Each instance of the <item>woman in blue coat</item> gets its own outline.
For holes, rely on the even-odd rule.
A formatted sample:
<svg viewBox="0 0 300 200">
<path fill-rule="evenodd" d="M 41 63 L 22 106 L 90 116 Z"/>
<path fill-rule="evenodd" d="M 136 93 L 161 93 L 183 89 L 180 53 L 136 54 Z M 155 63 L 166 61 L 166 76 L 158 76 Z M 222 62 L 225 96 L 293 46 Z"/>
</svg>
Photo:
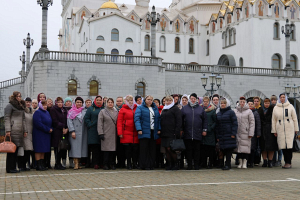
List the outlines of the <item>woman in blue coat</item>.
<svg viewBox="0 0 300 200">
<path fill-rule="evenodd" d="M 45 153 L 50 152 L 51 148 L 50 143 L 51 145 L 51 134 L 53 130 L 52 127 L 52 120 L 50 115 L 48 111 L 47 110 L 47 102 L 44 100 L 39 103 L 39 109 L 34 113 L 33 118 L 33 147 L 35 152 L 35 156 L 37 164 L 36 170 L 42 171 L 46 170 L 45 166 L 44 165 L 44 157 Z"/>
<path fill-rule="evenodd" d="M 144 170 L 151 170 L 154 168 L 155 162 L 156 141 L 159 137 L 160 131 L 161 130 L 160 123 L 160 115 L 158 109 L 153 101 L 153 97 L 148 94 L 145 99 L 141 106 L 138 106 L 135 113 L 134 120 L 140 143 L 140 168 Z"/>
<path fill-rule="evenodd" d="M 236 148 L 236 137 L 238 126 L 237 118 L 235 112 L 231 109 L 229 101 L 225 99 L 222 99 L 220 103 L 220 110 L 217 114 L 217 125 L 216 130 L 217 128 L 216 136 L 219 143 L 220 148 L 226 158 L 225 166 L 221 169 L 226 170 L 232 169 L 231 168 L 231 158 L 233 150 L 234 149 Z"/>
</svg>

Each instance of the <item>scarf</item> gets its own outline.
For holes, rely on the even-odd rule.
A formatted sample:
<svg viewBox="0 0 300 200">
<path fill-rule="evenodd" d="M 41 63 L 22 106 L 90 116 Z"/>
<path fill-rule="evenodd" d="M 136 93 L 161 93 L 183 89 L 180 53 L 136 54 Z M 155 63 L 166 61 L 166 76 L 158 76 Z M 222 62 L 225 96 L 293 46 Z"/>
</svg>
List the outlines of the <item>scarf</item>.
<svg viewBox="0 0 300 200">
<path fill-rule="evenodd" d="M 96 96 L 94 100 L 94 104 L 96 107 L 101 108 L 103 104 L 103 103 L 100 105 L 99 106 L 96 102 L 96 99 L 99 97 L 101 97 L 102 100 L 102 96 L 98 96 L 100 95 Z"/>
<path fill-rule="evenodd" d="M 132 110 L 133 110 L 135 105 L 137 104 L 135 103 L 134 103 L 131 105 L 129 104 L 127 100 L 125 100 L 126 103 L 125 104 Z"/>
<path fill-rule="evenodd" d="M 68 118 L 71 119 L 75 119 L 77 117 L 81 120 L 82 120 L 81 118 L 82 114 L 81 113 L 84 108 L 84 107 L 77 108 L 75 104 L 76 103 L 74 103 L 68 113 Z"/>
<path fill-rule="evenodd" d="M 263 110 L 264 114 L 266 114 L 268 110 L 268 108 L 265 108 L 263 105 Z"/>
<path fill-rule="evenodd" d="M 115 108 L 117 109 L 118 113 L 124 104 L 123 104 L 119 106 L 116 105 Z"/>
<path fill-rule="evenodd" d="M 42 103 L 40 101 L 38 105 L 39 109 L 44 110 L 45 110 L 43 107 Z"/>
<path fill-rule="evenodd" d="M 189 103 L 191 107 L 195 107 L 198 103 L 199 102 L 191 103 L 193 102 L 189 102 Z"/>
<path fill-rule="evenodd" d="M 175 103 L 174 102 L 174 98 L 173 101 L 171 104 L 167 105 L 166 104 L 163 108 L 163 110 L 165 110 L 169 109 L 173 107 Z"/>
</svg>

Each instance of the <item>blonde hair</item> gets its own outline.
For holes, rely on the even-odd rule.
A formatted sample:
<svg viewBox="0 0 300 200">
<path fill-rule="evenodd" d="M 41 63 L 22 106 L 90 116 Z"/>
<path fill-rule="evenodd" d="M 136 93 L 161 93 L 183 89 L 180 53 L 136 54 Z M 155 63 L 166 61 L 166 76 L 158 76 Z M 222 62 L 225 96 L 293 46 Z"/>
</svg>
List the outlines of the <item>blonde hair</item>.
<svg viewBox="0 0 300 200">
<path fill-rule="evenodd" d="M 166 96 L 165 99 L 165 101 L 169 100 L 173 101 L 173 97 L 169 95 L 170 96 Z"/>
<path fill-rule="evenodd" d="M 152 101 L 154 99 L 153 96 L 149 95 L 148 94 L 145 98 L 145 100 L 148 98 L 152 98 Z"/>
<path fill-rule="evenodd" d="M 133 96 L 131 95 L 127 95 L 125 99 L 126 101 L 133 100 Z M 123 97 L 119 97 L 117 98 L 121 98 Z"/>
<path fill-rule="evenodd" d="M 206 100 L 210 101 L 210 98 L 208 96 L 204 96 L 206 97 L 203 97 L 203 101 Z"/>
<path fill-rule="evenodd" d="M 226 99 L 222 99 L 220 102 L 221 105 L 223 103 L 227 104 L 227 100 Z"/>
<path fill-rule="evenodd" d="M 38 103 L 37 99 L 32 99 L 32 103 Z"/>
</svg>

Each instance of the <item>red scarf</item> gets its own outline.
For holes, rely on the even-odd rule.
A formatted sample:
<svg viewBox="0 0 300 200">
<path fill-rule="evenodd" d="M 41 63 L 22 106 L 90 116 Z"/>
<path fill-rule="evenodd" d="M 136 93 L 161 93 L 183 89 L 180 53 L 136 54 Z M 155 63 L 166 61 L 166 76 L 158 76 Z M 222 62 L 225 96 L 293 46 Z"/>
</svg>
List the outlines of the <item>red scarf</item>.
<svg viewBox="0 0 300 200">
<path fill-rule="evenodd" d="M 102 96 L 99 95 L 95 97 L 94 101 L 94 105 L 97 107 L 101 108 L 103 104 L 99 105 L 96 103 L 96 99 L 99 97 L 101 97 L 102 100 Z"/>
</svg>

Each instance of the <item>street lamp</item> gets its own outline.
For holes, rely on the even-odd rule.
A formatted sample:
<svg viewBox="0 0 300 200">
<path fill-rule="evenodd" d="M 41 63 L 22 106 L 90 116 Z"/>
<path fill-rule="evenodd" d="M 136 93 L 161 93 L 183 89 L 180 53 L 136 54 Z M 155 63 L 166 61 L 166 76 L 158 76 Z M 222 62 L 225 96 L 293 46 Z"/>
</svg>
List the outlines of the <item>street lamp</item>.
<svg viewBox="0 0 300 200">
<path fill-rule="evenodd" d="M 204 73 L 202 78 L 201 76 L 202 87 L 203 86 L 206 91 L 211 93 L 211 97 L 212 96 L 214 92 L 218 90 L 221 85 L 222 79 L 223 78 L 219 75 L 217 76 L 212 73 L 209 77 L 209 78 L 205 76 L 205 75 Z M 205 87 L 207 86 L 208 78 L 210 81 L 211 89 L 206 89 Z M 214 89 L 214 85 L 217 85 L 217 89 Z"/>
<path fill-rule="evenodd" d="M 25 51 L 22 52 L 24 53 L 20 56 L 20 60 L 22 63 L 22 68 L 20 72 L 19 71 L 19 75 L 21 76 L 22 81 L 24 81 L 25 73 Z"/>
<path fill-rule="evenodd" d="M 26 39 L 23 39 L 23 42 L 26 47 L 26 74 L 29 71 L 30 67 L 30 49 L 32 45 L 33 47 L 34 41 L 34 40 L 30 38 L 30 34 L 29 32 Z"/>
<path fill-rule="evenodd" d="M 37 4 L 39 4 L 42 8 L 42 42 L 41 47 L 39 51 L 48 51 L 47 44 L 47 23 L 48 11 L 48 7 L 53 4 L 53 0 L 37 0 Z"/>
<path fill-rule="evenodd" d="M 289 25 L 289 21 L 287 18 L 286 23 L 286 25 L 281 27 L 282 34 L 285 34 L 286 42 L 286 65 L 285 69 L 287 70 L 291 70 L 292 69 L 290 65 L 290 36 L 293 32 L 294 31 L 294 27 L 290 24 Z"/>
<path fill-rule="evenodd" d="M 156 57 L 156 27 L 157 22 L 161 21 L 160 20 L 160 14 L 155 12 L 155 6 L 153 6 L 152 9 L 151 16 L 148 12 L 147 17 L 147 21 L 151 23 L 151 55 L 152 57 Z"/>
</svg>

